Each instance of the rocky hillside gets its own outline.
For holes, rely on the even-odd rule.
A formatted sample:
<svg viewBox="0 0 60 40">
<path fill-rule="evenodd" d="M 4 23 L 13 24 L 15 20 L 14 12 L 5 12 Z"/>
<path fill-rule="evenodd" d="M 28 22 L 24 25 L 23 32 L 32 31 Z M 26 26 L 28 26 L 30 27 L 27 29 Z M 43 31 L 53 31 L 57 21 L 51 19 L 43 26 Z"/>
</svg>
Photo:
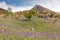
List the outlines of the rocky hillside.
<svg viewBox="0 0 60 40">
<path fill-rule="evenodd" d="M 8 11 L 7 10 L 0 8 L 0 14 L 4 14 Z"/>
<path fill-rule="evenodd" d="M 44 19 L 45 17 L 57 17 L 58 15 L 57 12 L 55 12 L 49 9 L 39 5 L 36 5 L 31 10 L 37 11 L 35 12 L 35 15 L 37 15 L 38 17 L 43 17 Z M 28 14 L 30 10 L 20 11 L 20 12 L 16 12 L 13 14 L 13 16 L 17 16 L 17 17 L 20 17 L 22 13 L 23 15 Z M 7 14 L 8 15 L 8 10 L 2 9 L 2 8 L 0 8 L 0 14 Z M 16 14 L 18 14 L 16 15 Z M 7 13 L 6 13 L 7 12 Z M 10 13 L 11 14 L 11 13 Z M 18 15 L 18 16 L 17 16 Z"/>
<path fill-rule="evenodd" d="M 38 13 L 38 15 L 46 17 L 57 17 L 58 16 L 57 12 L 55 12 L 49 9 L 39 5 L 35 5 L 32 9 L 37 11 Z"/>
<path fill-rule="evenodd" d="M 55 12 L 49 9 L 39 5 L 35 5 L 32 9 L 33 9 L 40 12 L 40 11 L 45 12 L 51 12 L 55 13 Z"/>
</svg>

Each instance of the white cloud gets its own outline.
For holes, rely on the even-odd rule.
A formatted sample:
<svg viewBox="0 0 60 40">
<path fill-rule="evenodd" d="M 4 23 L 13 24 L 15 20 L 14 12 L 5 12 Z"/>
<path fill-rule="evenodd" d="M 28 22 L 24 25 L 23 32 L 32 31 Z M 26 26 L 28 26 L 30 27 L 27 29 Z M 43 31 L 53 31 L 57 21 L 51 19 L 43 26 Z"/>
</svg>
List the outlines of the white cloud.
<svg viewBox="0 0 60 40">
<path fill-rule="evenodd" d="M 44 1 L 44 0 L 37 0 L 37 1 L 36 0 L 31 0 L 31 3 L 30 3 L 32 6 L 26 6 L 25 8 L 24 6 L 20 6 L 20 7 L 15 7 L 16 6 L 8 5 L 8 4 L 6 4 L 4 1 L 3 2 L 0 2 L 0 8 L 2 8 L 7 10 L 8 7 L 11 7 L 12 8 L 12 12 L 16 12 L 16 11 L 23 11 L 23 10 L 28 10 L 31 9 L 35 5 L 38 4 L 38 5 L 41 5 L 45 7 L 57 12 L 57 11 L 60 12 L 60 0 L 46 0 Z M 28 3 L 29 3 L 29 2 Z"/>
<path fill-rule="evenodd" d="M 33 7 L 27 6 L 29 7 L 25 7 L 19 6 L 21 7 L 10 6 L 11 7 L 13 12 L 19 11 L 28 10 L 32 8 Z"/>
<path fill-rule="evenodd" d="M 32 8 L 31 6 L 23 7 L 24 6 L 17 7 L 9 5 L 4 2 L 0 2 L 0 8 L 2 8 L 7 10 L 9 6 L 11 9 L 12 7 L 12 12 L 23 11 L 24 10 L 28 10 Z"/>
<path fill-rule="evenodd" d="M 54 11 L 59 12 L 60 12 L 60 0 L 50 0 L 46 1 L 47 2 L 43 5 L 46 7 Z"/>
<path fill-rule="evenodd" d="M 4 2 L 0 2 L 0 8 L 7 9 L 8 7 L 6 3 Z"/>
</svg>

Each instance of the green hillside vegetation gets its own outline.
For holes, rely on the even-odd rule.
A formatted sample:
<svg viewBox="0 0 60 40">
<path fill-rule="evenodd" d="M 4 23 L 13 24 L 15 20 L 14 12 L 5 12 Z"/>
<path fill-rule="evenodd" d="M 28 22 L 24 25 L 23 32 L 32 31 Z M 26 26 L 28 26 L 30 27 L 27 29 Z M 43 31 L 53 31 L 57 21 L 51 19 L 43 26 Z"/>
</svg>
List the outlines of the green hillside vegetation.
<svg viewBox="0 0 60 40">
<path fill-rule="evenodd" d="M 3 17 L 0 17 L 0 40 L 60 40 L 59 36 L 60 36 L 60 14 L 57 14 L 57 13 L 48 9 L 45 8 L 43 8 L 44 10 L 42 12 L 39 8 L 39 11 L 35 10 L 36 7 L 33 9 L 32 10 L 20 11 L 20 12 L 15 12 L 15 13 L 12 13 L 10 8 L 9 8 L 10 10 L 8 11 L 8 10 L 4 10 L 4 9 L 2 9 L 2 13 L 0 12 L 0 16 L 2 15 L 5 14 Z M 2 14 L 2 13 L 4 13 Z M 40 6 L 39 6 L 40 7 Z M 1 10 L 1 9 L 0 9 Z M 46 9 L 46 10 L 45 10 Z M 48 10 L 48 11 L 47 10 Z M 7 16 L 7 17 L 6 17 Z"/>
</svg>

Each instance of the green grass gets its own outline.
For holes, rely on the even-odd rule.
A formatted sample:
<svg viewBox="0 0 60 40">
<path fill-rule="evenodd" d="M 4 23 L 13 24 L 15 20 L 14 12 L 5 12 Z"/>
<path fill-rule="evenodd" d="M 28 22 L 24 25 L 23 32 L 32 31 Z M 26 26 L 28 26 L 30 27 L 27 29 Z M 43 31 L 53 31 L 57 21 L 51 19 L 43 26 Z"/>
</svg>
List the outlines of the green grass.
<svg viewBox="0 0 60 40">
<path fill-rule="evenodd" d="M 0 40 L 46 40 L 46 38 L 49 40 L 52 40 L 50 39 L 52 38 L 48 39 L 47 37 L 38 38 L 33 38 L 23 37 L 17 36 L 13 34 L 5 36 L 4 35 L 0 35 Z"/>
<path fill-rule="evenodd" d="M 32 20 L 28 21 L 18 20 L 14 19 L 10 18 L 12 19 L 8 18 L 0 18 L 0 25 L 1 23 L 0 27 L 1 25 L 0 30 L 5 30 L 10 32 L 14 32 L 13 34 L 5 35 L 2 33 L 0 33 L 0 40 L 53 40 L 53 39 L 47 37 L 47 36 L 39 38 L 32 38 L 26 37 L 22 37 L 17 34 L 18 35 L 14 34 L 15 33 L 23 32 L 27 32 L 31 29 L 29 28 L 32 27 L 36 30 L 33 30 L 33 32 L 45 32 L 49 33 L 50 32 L 54 32 L 54 30 L 58 33 L 59 32 L 60 34 L 60 28 L 57 23 L 59 22 L 53 22 L 45 21 L 48 19 L 36 18 L 32 18 Z M 55 39 L 56 40 L 59 38 Z M 5 28 L 6 27 L 8 28 Z M 19 29 L 16 29 L 17 28 Z M 49 39 L 47 39 L 47 38 L 48 38 Z"/>
</svg>

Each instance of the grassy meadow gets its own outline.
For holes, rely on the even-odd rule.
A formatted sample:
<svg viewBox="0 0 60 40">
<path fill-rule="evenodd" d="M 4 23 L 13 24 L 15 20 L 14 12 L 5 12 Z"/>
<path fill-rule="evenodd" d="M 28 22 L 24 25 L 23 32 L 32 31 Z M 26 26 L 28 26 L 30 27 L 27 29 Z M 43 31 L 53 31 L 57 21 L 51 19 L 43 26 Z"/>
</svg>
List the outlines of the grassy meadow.
<svg viewBox="0 0 60 40">
<path fill-rule="evenodd" d="M 32 17 L 30 21 L 29 21 L 22 19 L 16 20 L 18 19 L 10 18 L 0 18 L 0 40 L 59 40 L 60 38 L 59 39 L 60 35 L 60 20 L 56 21 L 51 20 L 43 18 L 33 17 Z M 31 26 L 32 28 L 35 30 L 31 30 Z"/>
<path fill-rule="evenodd" d="M 34 10 L 29 10 L 18 12 L 12 13 L 10 10 L 10 12 L 7 10 L 4 12 L 3 8 L 1 12 L 3 14 L 0 14 L 0 40 L 60 40 L 60 14 L 56 14 L 55 12 L 51 11 L 44 11 L 46 10 L 42 11 L 40 11 L 36 10 L 38 11 Z"/>
</svg>

